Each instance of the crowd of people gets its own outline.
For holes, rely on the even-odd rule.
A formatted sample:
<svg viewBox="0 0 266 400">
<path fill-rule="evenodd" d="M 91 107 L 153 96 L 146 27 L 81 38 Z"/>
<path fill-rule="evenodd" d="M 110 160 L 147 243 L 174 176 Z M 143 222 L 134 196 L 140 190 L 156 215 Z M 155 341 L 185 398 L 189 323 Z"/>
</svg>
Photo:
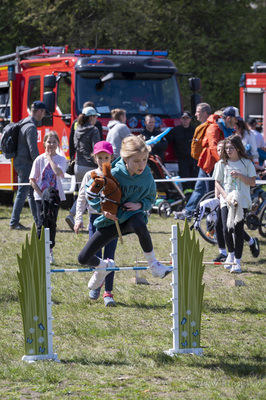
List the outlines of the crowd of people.
<svg viewBox="0 0 266 400">
<path fill-rule="evenodd" d="M 256 130 L 257 124 L 256 119 L 248 119 L 246 123 L 239 115 L 238 108 L 231 106 L 227 107 L 212 114 L 210 105 L 206 103 L 198 104 L 195 115 L 199 125 L 196 129 L 191 123 L 192 117 L 189 111 L 183 111 L 180 125 L 172 128 L 168 134 L 158 143 L 148 146 L 145 141 L 161 133 L 155 127 L 155 117 L 149 113 L 145 117 L 142 135 L 133 135 L 126 124 L 126 111 L 122 109 L 112 110 L 106 140 L 103 140 L 101 123 L 97 120 L 98 114 L 92 102 L 85 102 L 81 113 L 72 125 L 69 141 L 71 161 L 75 160 L 74 172 L 78 183 L 78 196 L 66 218 L 67 225 L 77 234 L 83 227 L 83 215 L 86 209 L 89 213 L 89 240 L 78 256 L 79 263 L 96 268 L 88 284 L 90 290 L 89 297 L 93 300 L 99 299 L 101 288 L 105 285 L 103 297 L 106 306 L 114 306 L 113 291 L 114 273 L 105 270 L 116 265 L 114 260 L 118 234 L 115 222 L 118 220 L 122 234 L 136 233 L 153 276 L 164 278 L 172 270 L 156 259 L 151 237 L 147 229 L 147 212 L 155 202 L 156 194 L 156 185 L 147 163 L 150 152 L 159 156 L 163 164 L 166 150 L 171 142 L 179 164 L 179 175 L 183 178 L 202 178 L 195 181 L 183 182 L 183 190 L 191 195 L 183 211 L 174 212 L 174 218 L 190 221 L 197 205 L 202 196 L 215 188 L 215 194 L 221 205 L 217 214 L 216 229 L 219 254 L 214 261 L 227 261 L 226 267 L 232 272 L 242 272 L 241 263 L 244 239 L 248 244 L 254 258 L 259 256 L 259 243 L 257 238 L 251 238 L 244 230 L 244 215 L 251 206 L 250 187 L 255 185 L 255 178 L 258 171 L 263 169 L 265 165 L 263 158 L 266 148 L 262 134 Z M 50 228 L 51 242 L 50 261 L 54 262 L 53 248 L 55 244 L 56 224 L 59 202 L 65 198 L 60 178 L 64 177 L 67 167 L 67 160 L 58 151 L 60 140 L 55 130 L 46 133 L 43 140 L 44 153 L 39 156 L 36 124 L 49 112 L 42 101 L 35 101 L 31 108 L 32 115 L 27 119 L 20 132 L 18 151 L 14 161 L 19 183 L 30 183 L 30 187 L 26 185 L 19 186 L 10 222 L 10 228 L 20 230 L 24 228 L 18 220 L 27 195 L 39 237 L 43 226 Z M 117 215 L 101 210 L 99 198 L 87 200 L 86 191 L 90 184 L 92 171 L 101 175 L 104 162 L 112 163 L 112 174 L 118 181 L 122 190 L 122 196 Z M 232 192 L 238 192 L 239 216 L 228 229 L 228 206 Z M 205 132 L 202 141 L 202 150 L 196 160 L 191 152 L 191 143 L 204 125 Z M 46 210 L 44 196 L 55 196 L 52 209 Z"/>
</svg>

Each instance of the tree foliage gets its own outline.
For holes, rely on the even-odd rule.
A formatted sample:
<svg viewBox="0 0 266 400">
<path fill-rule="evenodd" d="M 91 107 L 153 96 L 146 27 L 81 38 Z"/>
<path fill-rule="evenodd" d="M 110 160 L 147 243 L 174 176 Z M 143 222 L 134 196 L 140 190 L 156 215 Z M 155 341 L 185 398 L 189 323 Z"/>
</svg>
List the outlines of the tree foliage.
<svg viewBox="0 0 266 400">
<path fill-rule="evenodd" d="M 0 6 L 0 54 L 12 53 L 18 45 L 33 47 L 44 43 L 48 45 L 61 45 L 68 44 L 71 51 L 78 47 L 119 48 L 143 48 L 169 50 L 170 57 L 182 73 L 190 73 L 202 79 L 202 98 L 212 105 L 213 110 L 228 105 L 238 105 L 238 85 L 241 74 L 249 71 L 254 61 L 262 60 L 266 61 L 266 48 L 265 44 L 266 32 L 266 5 L 264 0 L 200 0 L 196 1 L 182 0 L 105 0 L 59 0 L 55 1 L 51 0 L 2 0 Z M 186 78 L 181 78 L 181 86 L 183 90 L 185 107 L 189 107 L 189 101 Z"/>
</svg>

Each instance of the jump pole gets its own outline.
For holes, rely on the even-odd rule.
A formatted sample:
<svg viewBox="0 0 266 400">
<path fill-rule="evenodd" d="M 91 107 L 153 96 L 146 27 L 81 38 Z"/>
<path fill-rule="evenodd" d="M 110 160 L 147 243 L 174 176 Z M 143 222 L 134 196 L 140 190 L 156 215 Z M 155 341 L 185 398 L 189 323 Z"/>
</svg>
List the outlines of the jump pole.
<svg viewBox="0 0 266 400">
<path fill-rule="evenodd" d="M 30 292 L 31 298 L 25 303 L 33 305 L 30 317 L 26 306 L 22 304 L 22 299 L 21 292 L 19 292 L 23 322 L 26 354 L 22 358 L 23 361 L 32 362 L 39 360 L 48 359 L 57 361 L 57 355 L 53 352 L 52 309 L 51 292 L 52 288 L 51 283 L 51 273 L 76 272 L 92 272 L 93 268 L 71 269 L 50 269 L 50 237 L 48 228 L 43 230 L 40 240 L 37 237 L 36 229 L 33 224 L 30 244 L 26 235 L 25 249 L 22 247 L 22 257 L 18 257 L 20 270 L 18 273 L 19 282 L 23 293 L 23 287 L 28 278 L 30 282 L 26 284 L 27 292 Z M 190 287 L 185 282 L 190 283 L 192 271 L 189 264 L 180 262 L 184 245 L 178 246 L 178 239 L 180 240 L 180 234 L 178 225 L 172 225 L 172 251 L 171 255 L 173 271 L 172 276 L 172 300 L 173 306 L 172 311 L 173 325 L 172 329 L 173 335 L 173 348 L 164 352 L 171 356 L 180 353 L 193 353 L 199 355 L 204 351 L 199 347 L 200 333 L 201 309 L 203 293 L 203 289 L 195 302 L 199 303 L 199 307 L 194 307 L 189 297 L 194 296 L 195 293 L 183 295 L 183 286 Z M 200 255 L 192 249 L 198 246 L 198 241 L 195 246 L 195 234 L 193 234 L 192 242 L 187 245 L 192 248 L 188 252 L 190 255 L 195 253 L 202 269 L 198 281 L 200 287 L 204 268 L 202 265 L 202 258 L 197 256 Z M 136 267 L 127 267 L 121 268 L 117 267 L 107 269 L 112 271 L 145 270 L 150 268 L 146 266 L 138 266 Z M 186 221 L 183 236 L 186 234 L 184 241 L 191 241 L 188 223 Z M 38 286 L 40 282 L 45 286 L 42 298 L 37 299 L 37 295 L 40 291 Z M 38 310 L 43 303 L 45 307 L 43 314 L 38 315 Z M 45 272 L 40 279 L 40 269 L 41 265 Z M 25 263 L 33 269 L 33 273 L 25 267 Z M 32 247 L 34 251 L 29 251 L 27 247 Z M 29 276 L 24 273 L 24 267 Z M 38 300 L 40 304 L 34 304 Z M 187 270 L 191 273 L 187 275 Z M 179 276 L 182 278 L 180 283 Z"/>
<path fill-rule="evenodd" d="M 194 231 L 191 238 L 187 220 L 185 223 L 183 235 L 180 234 L 179 225 L 172 225 L 172 254 L 171 252 L 173 270 L 172 277 L 172 295 L 173 313 L 172 311 L 173 325 L 172 329 L 173 335 L 173 348 L 164 352 L 168 355 L 173 356 L 177 354 L 182 354 L 186 353 L 200 355 L 204 353 L 200 345 L 200 337 L 201 315 L 204 286 L 202 282 L 204 267 L 202 264 L 203 254 L 203 250 L 199 252 L 199 241 L 196 240 Z"/>
<path fill-rule="evenodd" d="M 33 225 L 31 232 L 31 241 L 29 244 L 28 235 L 26 237 L 25 245 L 22 246 L 22 256 L 17 256 L 19 265 L 18 278 L 20 285 L 20 289 L 18 293 L 21 308 L 24 332 L 25 350 L 25 354 L 21 359 L 30 363 L 40 360 L 47 359 L 57 361 L 57 355 L 53 351 L 52 313 L 51 286 L 50 255 L 50 240 L 49 229 L 43 229 L 40 240 L 38 239 L 35 225 Z"/>
</svg>

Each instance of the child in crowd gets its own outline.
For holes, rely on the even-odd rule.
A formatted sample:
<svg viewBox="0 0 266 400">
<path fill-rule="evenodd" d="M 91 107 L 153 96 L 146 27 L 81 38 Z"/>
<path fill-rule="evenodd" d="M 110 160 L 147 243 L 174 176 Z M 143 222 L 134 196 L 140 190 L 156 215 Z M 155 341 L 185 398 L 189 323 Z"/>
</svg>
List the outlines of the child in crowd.
<svg viewBox="0 0 266 400">
<path fill-rule="evenodd" d="M 53 214 L 52 218 L 48 218 L 44 211 L 42 202 L 43 192 L 48 188 L 53 187 L 58 195 L 59 193 L 60 200 L 65 200 L 65 196 L 62 184 L 60 178 L 63 177 L 67 167 L 67 162 L 65 157 L 56 153 L 60 142 L 58 135 L 55 131 L 50 131 L 45 134 L 43 141 L 45 152 L 37 157 L 34 161 L 31 172 L 29 177 L 30 183 L 34 190 L 34 196 L 36 204 L 38 222 L 37 223 L 37 232 L 39 237 L 40 237 L 42 225 L 50 228 L 50 239 L 51 243 L 50 248 L 50 262 L 54 264 L 53 250 L 52 250 L 55 245 L 56 223 L 59 206 L 58 201 L 54 206 L 52 210 Z"/>
<path fill-rule="evenodd" d="M 93 224 L 95 220 L 99 215 L 96 210 L 90 207 L 86 199 L 85 189 L 86 185 L 90 180 L 92 171 L 88 171 L 83 178 L 79 192 L 76 207 L 76 213 L 74 229 L 75 233 L 78 234 L 79 230 L 83 228 L 83 213 L 87 207 L 90 214 L 89 233 L 90 239 L 96 230 Z M 98 174 L 102 174 L 102 166 L 104 162 L 111 163 L 113 156 L 113 149 L 111 144 L 106 141 L 100 141 L 95 144 L 93 152 L 94 161 L 99 167 L 94 171 Z M 115 303 L 112 292 L 113 291 L 114 271 L 113 271 L 105 277 L 105 291 L 103 295 L 105 306 L 115 306 Z M 104 251 L 104 259 L 114 259 L 114 256 L 117 244 L 117 237 L 105 246 Z M 97 288 L 90 290 L 89 297 L 93 300 L 98 300 L 102 285 Z M 100 249 L 95 256 L 101 258 L 102 254 Z"/>
<path fill-rule="evenodd" d="M 142 137 L 133 135 L 125 138 L 122 142 L 120 157 L 113 162 L 112 175 L 118 180 L 122 192 L 122 196 L 117 215 L 114 215 L 106 211 L 93 222 L 97 230 L 79 254 L 78 259 L 81 264 L 91 266 L 97 268 L 88 284 L 89 288 L 95 290 L 101 286 L 109 272 L 105 268 L 114 267 L 115 263 L 112 259 L 102 260 L 95 255 L 99 250 L 112 240 L 118 237 L 115 221 L 118 220 L 122 234 L 136 233 L 151 271 L 154 276 L 163 278 L 173 270 L 158 262 L 155 256 L 150 235 L 146 226 L 147 222 L 147 216 L 145 212 L 151 209 L 156 197 L 156 185 L 152 176 L 150 169 L 147 164 L 150 148 L 145 142 Z M 99 211 L 100 209 L 100 203 L 98 199 L 89 200 L 90 205 Z"/>
<path fill-rule="evenodd" d="M 251 207 L 250 186 L 255 186 L 255 181 L 256 173 L 255 168 L 252 162 L 245 153 L 245 149 L 239 136 L 235 135 L 225 138 L 225 147 L 220 159 L 217 164 L 213 176 L 215 180 L 215 186 L 220 194 L 221 214 L 224 237 L 229 253 L 226 259 L 226 263 L 236 263 L 236 265 L 225 265 L 225 269 L 230 269 L 230 272 L 242 273 L 240 262 L 243 250 L 244 238 L 244 218 L 234 224 L 234 231 L 235 241 L 233 238 L 233 229 L 227 229 L 227 223 L 228 209 L 227 205 L 228 201 L 228 197 L 231 192 L 236 191 L 239 193 L 239 200 L 241 204 L 238 203 L 238 207 L 242 207 L 244 212 Z"/>
<path fill-rule="evenodd" d="M 215 262 L 224 262 L 227 257 L 227 253 L 223 231 L 222 221 L 221 214 L 221 209 L 219 206 L 216 210 L 217 218 L 215 223 L 215 227 L 217 242 L 219 249 L 219 255 L 212 260 Z M 244 241 L 249 245 L 251 253 L 252 253 L 253 257 L 258 257 L 260 252 L 259 247 L 259 242 L 257 238 L 251 238 L 244 229 Z M 222 158 L 225 150 L 225 141 L 223 140 L 218 143 L 217 147 L 217 151 L 220 158 Z M 215 188 L 215 198 L 219 198 L 220 195 L 217 188 Z M 216 163 L 214 172 L 217 166 Z"/>
</svg>

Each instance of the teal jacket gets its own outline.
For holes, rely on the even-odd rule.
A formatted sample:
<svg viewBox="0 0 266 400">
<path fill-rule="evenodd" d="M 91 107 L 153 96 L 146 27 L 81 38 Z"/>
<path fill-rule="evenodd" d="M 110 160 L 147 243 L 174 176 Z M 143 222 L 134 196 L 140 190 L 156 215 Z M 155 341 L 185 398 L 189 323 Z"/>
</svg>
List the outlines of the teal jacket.
<svg viewBox="0 0 266 400">
<path fill-rule="evenodd" d="M 235 129 L 233 128 L 227 128 L 225 125 L 225 123 L 223 119 L 222 118 L 218 120 L 218 124 L 219 128 L 223 131 L 224 135 L 225 139 L 226 138 L 232 135 L 235 131 Z"/>
<path fill-rule="evenodd" d="M 122 158 L 118 157 L 112 164 L 112 175 L 116 178 L 120 185 L 122 192 L 121 201 L 117 213 L 118 221 L 120 224 L 124 222 L 136 213 L 142 213 L 147 224 L 148 220 L 145 212 L 151 209 L 155 201 L 156 195 L 156 185 L 150 169 L 147 165 L 142 174 L 131 176 L 128 171 Z M 94 227 L 99 228 L 106 227 L 115 223 L 101 214 L 94 222 Z M 140 202 L 142 203 L 142 208 L 135 211 L 127 211 L 121 207 L 127 202 L 131 202 L 135 203 Z M 88 201 L 91 207 L 95 209 L 97 212 L 101 212 L 101 208 L 100 199 L 93 199 Z M 92 179 L 87 183 L 86 187 L 90 186 L 92 182 Z"/>
</svg>

